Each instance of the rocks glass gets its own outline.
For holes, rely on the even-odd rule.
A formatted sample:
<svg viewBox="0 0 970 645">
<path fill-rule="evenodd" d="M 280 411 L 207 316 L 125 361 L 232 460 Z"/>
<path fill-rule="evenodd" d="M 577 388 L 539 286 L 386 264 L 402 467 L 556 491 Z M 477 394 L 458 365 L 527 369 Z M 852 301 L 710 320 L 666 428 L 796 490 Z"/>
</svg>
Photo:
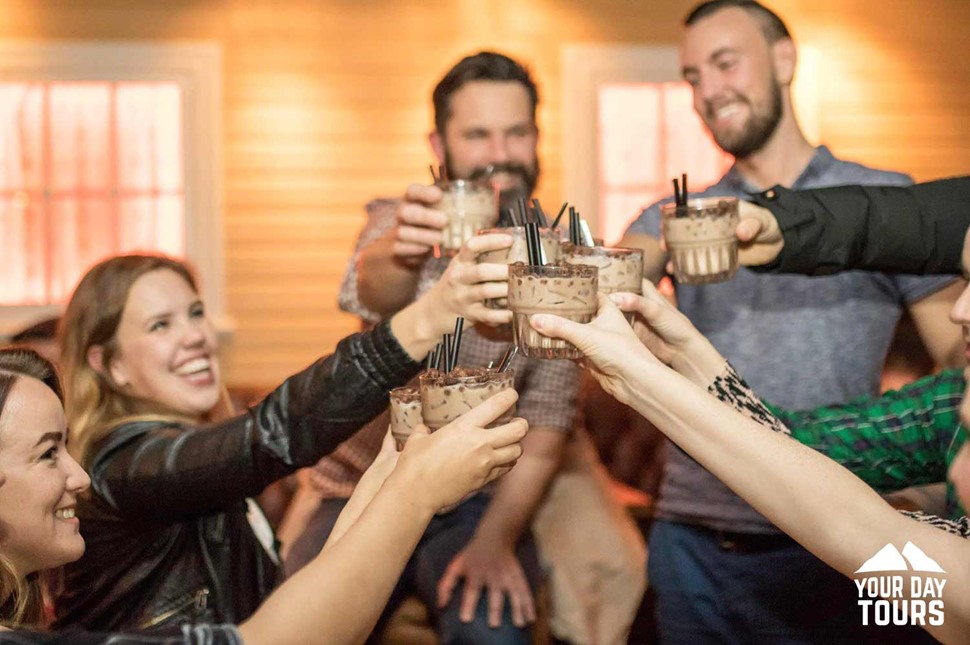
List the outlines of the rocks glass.
<svg viewBox="0 0 970 645">
<path fill-rule="evenodd" d="M 579 264 L 598 267 L 598 291 L 606 295 L 617 292 L 626 292 L 642 294 L 643 250 L 614 247 L 592 246 L 593 247 L 569 245 L 563 247 L 563 261 L 569 264 Z M 626 312 L 625 317 L 632 323 L 634 316 L 633 312 Z"/>
<path fill-rule="evenodd" d="M 424 422 L 432 432 L 448 424 L 497 393 L 514 387 L 514 369 L 503 372 L 485 368 L 457 368 L 448 373 L 437 370 L 429 370 L 419 376 L 421 405 Z M 515 405 L 508 410 L 488 427 L 498 426 L 509 422 L 513 417 Z"/>
<path fill-rule="evenodd" d="M 392 389 L 389 394 L 390 406 L 389 412 L 391 433 L 397 444 L 398 450 L 402 449 L 405 442 L 417 425 L 423 423 L 422 406 L 419 388 L 405 386 Z"/>
<path fill-rule="evenodd" d="M 508 304 L 513 314 L 513 336 L 520 352 L 529 357 L 552 359 L 566 359 L 579 358 L 582 354 L 572 344 L 560 339 L 550 338 L 542 335 L 530 325 L 529 316 L 539 313 L 552 313 L 580 323 L 587 323 L 596 315 L 597 307 L 598 268 L 592 266 L 567 264 L 539 266 L 518 263 L 510 265 Z"/>
<path fill-rule="evenodd" d="M 442 255 L 455 255 L 463 244 L 481 229 L 493 227 L 498 219 L 498 198 L 495 189 L 489 184 L 464 180 L 440 181 L 436 185 L 443 191 L 443 197 L 433 208 L 443 212 L 448 218 L 448 223 L 442 231 L 444 237 L 438 248 Z"/>
<path fill-rule="evenodd" d="M 687 205 L 679 207 L 672 203 L 661 205 L 663 234 L 673 263 L 675 279 L 684 284 L 702 284 L 724 281 L 732 277 L 738 269 L 738 240 L 735 231 L 739 222 L 738 201 L 733 197 L 711 197 L 688 200 Z"/>
</svg>

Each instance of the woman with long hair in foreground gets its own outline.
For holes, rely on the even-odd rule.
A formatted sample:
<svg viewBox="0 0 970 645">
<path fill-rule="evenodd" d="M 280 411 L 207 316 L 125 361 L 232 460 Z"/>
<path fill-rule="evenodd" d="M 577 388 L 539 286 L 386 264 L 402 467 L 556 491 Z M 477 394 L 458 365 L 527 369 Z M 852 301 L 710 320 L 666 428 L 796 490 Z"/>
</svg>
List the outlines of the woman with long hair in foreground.
<svg viewBox="0 0 970 645">
<path fill-rule="evenodd" d="M 399 454 L 389 436 L 377 461 L 365 474 L 326 546 L 313 562 L 278 588 L 251 617 L 237 627 L 230 625 L 176 623 L 168 636 L 126 635 L 123 643 L 245 644 L 249 645 L 318 642 L 345 644 L 364 642 L 410 554 L 433 514 L 507 471 L 522 452 L 518 444 L 527 429 L 521 418 L 491 430 L 484 428 L 515 402 L 516 394 L 510 391 L 498 394 L 431 436 L 421 426 Z M 85 547 L 75 509 L 79 498 L 89 487 L 90 479 L 67 450 L 68 433 L 58 379 L 51 365 L 30 349 L 0 349 L 0 625 L 0 642 L 44 643 L 65 640 L 75 643 L 117 642 L 118 635 L 71 632 L 64 634 L 28 630 L 40 628 L 43 614 L 41 577 L 43 572 L 80 558 Z"/>
</svg>

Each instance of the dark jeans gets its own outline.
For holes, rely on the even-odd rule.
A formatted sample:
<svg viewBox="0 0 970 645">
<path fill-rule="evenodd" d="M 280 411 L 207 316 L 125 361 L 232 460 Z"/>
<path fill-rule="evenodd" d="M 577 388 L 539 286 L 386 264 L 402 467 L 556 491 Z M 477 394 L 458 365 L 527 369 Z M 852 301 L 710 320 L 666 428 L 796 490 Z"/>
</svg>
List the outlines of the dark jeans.
<svg viewBox="0 0 970 645">
<path fill-rule="evenodd" d="M 826 565 L 796 543 L 781 536 L 777 539 L 727 540 L 710 530 L 685 524 L 656 520 L 649 539 L 648 580 L 656 595 L 658 625 L 662 643 L 698 645 L 744 643 L 769 643 L 833 645 L 839 643 L 935 643 L 928 633 L 918 627 L 863 627 L 857 589 L 851 580 Z"/>
<path fill-rule="evenodd" d="M 528 645 L 531 641 L 531 629 L 516 628 L 512 622 L 510 610 L 506 599 L 501 628 L 490 628 L 487 623 L 487 593 L 481 595 L 474 620 L 470 623 L 462 623 L 458 617 L 463 588 L 462 582 L 457 585 L 447 606 L 437 608 L 437 584 L 455 555 L 470 541 L 490 499 L 487 495 L 477 494 L 450 512 L 435 516 L 416 548 L 390 598 L 369 642 L 375 642 L 391 614 L 408 595 L 415 595 L 427 606 L 444 645 L 459 644 L 473 644 Z M 291 574 L 309 562 L 322 548 L 347 500 L 332 499 L 324 501 L 299 539 L 295 542 L 285 563 L 287 572 Z M 530 532 L 521 538 L 517 548 L 517 555 L 534 594 L 538 588 L 539 570 L 537 552 Z"/>
</svg>

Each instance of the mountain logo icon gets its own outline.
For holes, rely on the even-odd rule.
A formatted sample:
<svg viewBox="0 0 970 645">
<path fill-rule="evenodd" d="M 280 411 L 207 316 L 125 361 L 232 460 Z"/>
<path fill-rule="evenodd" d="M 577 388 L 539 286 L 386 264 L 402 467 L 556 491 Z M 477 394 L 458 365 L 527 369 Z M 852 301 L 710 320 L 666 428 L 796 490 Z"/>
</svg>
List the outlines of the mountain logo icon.
<svg viewBox="0 0 970 645">
<path fill-rule="evenodd" d="M 940 565 L 912 543 L 908 541 L 901 552 L 890 543 L 877 552 L 874 556 L 865 562 L 855 573 L 857 574 L 866 573 L 896 571 L 909 571 L 929 573 L 946 573 Z"/>
</svg>

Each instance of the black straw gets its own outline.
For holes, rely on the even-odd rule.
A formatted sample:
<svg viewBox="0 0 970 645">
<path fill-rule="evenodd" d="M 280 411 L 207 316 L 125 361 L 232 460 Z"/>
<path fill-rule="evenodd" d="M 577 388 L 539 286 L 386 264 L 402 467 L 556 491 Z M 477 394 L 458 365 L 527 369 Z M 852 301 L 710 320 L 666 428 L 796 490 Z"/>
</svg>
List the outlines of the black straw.
<svg viewBox="0 0 970 645">
<path fill-rule="evenodd" d="M 449 371 L 453 370 L 457 365 L 459 351 L 461 346 L 464 318 L 459 316 L 456 320 L 452 343 L 453 347 L 451 352 L 452 356 L 452 364 Z"/>
<path fill-rule="evenodd" d="M 435 346 L 428 354 L 426 358 L 425 365 L 426 372 L 434 368 L 436 363 L 437 358 L 437 354 L 440 349 L 440 344 Z"/>
<path fill-rule="evenodd" d="M 507 348 L 499 364 L 498 372 L 506 372 L 509 368 L 512 360 L 517 353 L 518 347 L 516 343 L 511 343 Z"/>
<path fill-rule="evenodd" d="M 439 182 L 439 178 L 437 174 L 433 165 L 431 164 L 430 163 L 428 167 L 433 179 L 434 184 L 438 184 Z"/>
<path fill-rule="evenodd" d="M 528 222 L 526 226 L 527 249 L 529 264 L 533 266 L 543 266 L 540 237 L 539 232 L 538 223 L 534 222 Z"/>
<path fill-rule="evenodd" d="M 688 187 L 687 174 L 682 172 L 681 180 L 682 206 L 687 206 L 688 196 Z"/>
<path fill-rule="evenodd" d="M 508 216 L 512 223 L 512 226 L 522 226 L 523 224 L 518 221 L 518 218 L 514 208 L 510 206 L 507 210 Z"/>
<path fill-rule="evenodd" d="M 541 227 L 548 227 L 548 220 L 546 215 L 542 208 L 538 199 L 534 197 L 533 203 L 536 215 L 536 219 Z"/>
<path fill-rule="evenodd" d="M 451 334 L 444 334 L 442 342 L 443 349 L 444 363 L 443 367 L 445 372 L 450 372 L 453 368 L 452 345 L 451 338 Z"/>
<path fill-rule="evenodd" d="M 519 212 L 521 219 L 523 225 L 524 225 L 531 221 L 530 212 L 526 205 L 526 201 L 524 197 L 519 197 L 517 201 Z"/>
<path fill-rule="evenodd" d="M 575 208 L 571 206 L 569 208 L 569 228 L 568 237 L 570 242 L 574 245 L 579 245 L 579 241 L 577 233 L 577 218 Z"/>
<path fill-rule="evenodd" d="M 674 191 L 674 195 L 675 205 L 679 207 L 683 205 L 681 202 L 681 197 L 679 180 L 677 178 L 673 178 L 672 181 Z"/>
<path fill-rule="evenodd" d="M 557 227 L 561 219 L 566 211 L 568 204 L 568 202 L 563 202 L 560 210 L 550 226 L 553 229 Z"/>
<path fill-rule="evenodd" d="M 442 365 L 441 364 L 442 348 L 441 343 L 437 344 L 432 353 L 431 365 L 431 369 L 436 369 L 441 370 Z"/>
</svg>

